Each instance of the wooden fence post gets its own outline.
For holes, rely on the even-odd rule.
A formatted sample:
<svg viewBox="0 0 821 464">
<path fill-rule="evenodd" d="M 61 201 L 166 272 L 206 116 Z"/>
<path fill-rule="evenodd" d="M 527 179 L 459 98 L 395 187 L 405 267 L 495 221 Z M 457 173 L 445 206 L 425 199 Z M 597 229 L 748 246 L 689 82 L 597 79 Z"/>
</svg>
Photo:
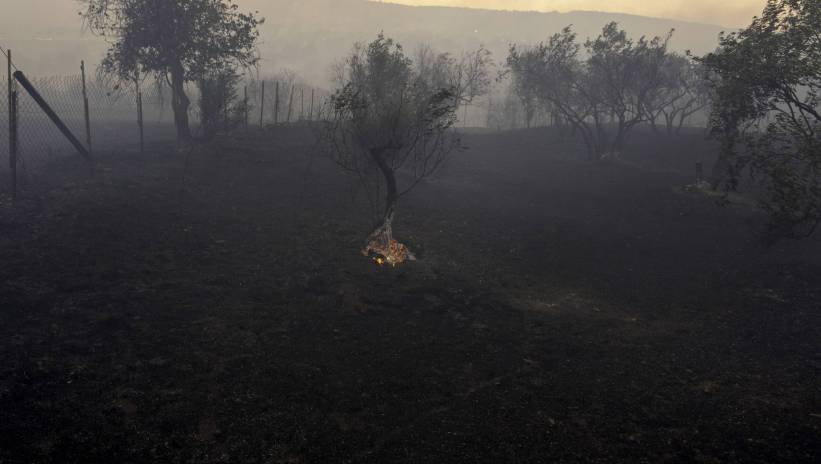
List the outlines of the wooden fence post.
<svg viewBox="0 0 821 464">
<path fill-rule="evenodd" d="M 82 90 L 84 105 L 84 117 L 85 121 L 86 141 L 88 151 L 91 153 L 93 152 L 92 147 L 92 140 L 90 122 L 89 100 L 88 98 L 86 82 L 86 77 L 84 61 L 81 61 Z"/>
</svg>

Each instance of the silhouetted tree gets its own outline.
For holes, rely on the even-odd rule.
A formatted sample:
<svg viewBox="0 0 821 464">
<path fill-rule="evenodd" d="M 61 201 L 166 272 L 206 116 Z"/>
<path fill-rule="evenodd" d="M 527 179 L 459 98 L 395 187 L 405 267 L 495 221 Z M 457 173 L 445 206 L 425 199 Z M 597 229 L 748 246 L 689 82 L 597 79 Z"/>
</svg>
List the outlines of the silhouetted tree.
<svg viewBox="0 0 821 464">
<path fill-rule="evenodd" d="M 673 53 L 667 56 L 662 68 L 663 85 L 657 87 L 650 97 L 645 100 L 644 110 L 647 114 L 646 118 L 654 131 L 658 132 L 658 125 L 662 124 L 668 134 L 678 134 L 688 119 L 709 107 L 711 102 L 709 85 L 703 66 L 689 57 Z"/>
<path fill-rule="evenodd" d="M 364 252 L 392 264 L 396 264 L 411 255 L 404 246 L 393 240 L 392 224 L 398 199 L 437 170 L 450 152 L 459 145 L 451 129 L 456 120 L 456 111 L 460 101 L 458 90 L 448 78 L 453 75 L 453 62 L 443 55 L 420 67 L 406 56 L 401 46 L 380 34 L 377 39 L 366 46 L 358 45 L 338 70 L 342 85 L 333 97 L 333 113 L 325 131 L 332 158 L 344 169 L 354 173 L 365 181 L 377 179 L 380 190 L 384 188 L 384 208 L 377 225 L 369 236 Z M 397 175 L 401 171 L 409 181 L 401 186 Z"/>
<path fill-rule="evenodd" d="M 540 53 L 536 50 L 532 49 L 525 49 L 522 53 L 518 53 L 515 49 L 511 51 L 516 52 L 514 60 L 509 60 L 509 64 L 514 71 L 512 74 L 511 85 L 511 89 L 518 99 L 522 109 L 526 128 L 530 128 L 540 105 L 544 104 L 544 99 L 540 98 L 540 86 L 542 84 L 539 78 L 539 68 L 542 64 Z"/>
<path fill-rule="evenodd" d="M 584 43 L 589 56 L 586 68 L 589 75 L 588 91 L 596 106 L 601 108 L 595 115 L 597 127 L 601 127 L 599 120 L 606 116 L 614 131 L 607 156 L 619 157 L 628 136 L 634 127 L 645 121 L 645 113 L 643 109 L 656 90 L 664 84 L 662 69 L 667 57 L 667 46 L 672 32 L 665 38 L 656 37 L 648 40 L 644 36 L 635 41 L 629 38 L 626 32 L 618 27 L 618 23 L 612 22 L 605 26 L 599 36 Z"/>
<path fill-rule="evenodd" d="M 587 57 L 581 57 L 582 46 L 578 43 L 576 35 L 569 26 L 551 37 L 547 42 L 531 47 L 511 46 L 506 66 L 517 85 L 536 95 L 542 102 L 542 107 L 549 108 L 574 127 L 575 131 L 582 135 L 591 159 L 618 157 L 631 130 L 646 119 L 645 105 L 663 83 L 661 70 L 665 60 L 669 36 L 665 39 L 657 37 L 649 40 L 643 37 L 636 41 L 630 40 L 615 22 L 605 26 L 597 38 L 586 41 L 583 47 Z"/>
<path fill-rule="evenodd" d="M 711 73 L 714 96 L 711 123 L 712 132 L 721 140 L 722 150 L 714 171 L 714 187 L 735 188 L 742 173 L 747 167 L 766 191 L 760 202 L 770 212 L 774 236 L 805 236 L 813 233 L 821 221 L 821 33 L 821 3 L 817 0 L 769 0 L 761 16 L 754 19 L 751 25 L 739 32 L 722 36 L 718 50 L 700 59 Z"/>
<path fill-rule="evenodd" d="M 257 26 L 263 21 L 252 13 L 241 13 L 233 0 L 79 0 L 85 5 L 84 18 L 92 31 L 111 40 L 111 45 L 101 65 L 104 71 L 131 83 L 137 75 L 151 74 L 169 83 L 172 90 L 172 104 L 179 141 L 187 141 L 191 136 L 188 117 L 190 101 L 185 91 L 185 83 L 199 80 L 215 69 L 222 69 L 254 65 L 257 61 L 255 46 L 258 36 Z"/>
<path fill-rule="evenodd" d="M 448 53 L 436 53 L 430 46 L 424 45 L 417 52 L 415 65 L 419 74 L 428 76 L 427 80 L 435 87 L 450 89 L 460 105 L 466 108 L 475 102 L 477 98 L 487 95 L 490 91 L 492 84 L 491 69 L 494 65 L 491 53 L 483 47 L 464 53 L 457 59 Z"/>
<path fill-rule="evenodd" d="M 232 68 L 217 70 L 207 73 L 198 80 L 197 84 L 200 91 L 200 118 L 203 135 L 207 137 L 213 137 L 219 130 L 228 131 L 234 129 L 243 123 L 246 110 L 244 101 L 236 105 L 239 96 L 237 88 L 241 78 Z"/>
</svg>

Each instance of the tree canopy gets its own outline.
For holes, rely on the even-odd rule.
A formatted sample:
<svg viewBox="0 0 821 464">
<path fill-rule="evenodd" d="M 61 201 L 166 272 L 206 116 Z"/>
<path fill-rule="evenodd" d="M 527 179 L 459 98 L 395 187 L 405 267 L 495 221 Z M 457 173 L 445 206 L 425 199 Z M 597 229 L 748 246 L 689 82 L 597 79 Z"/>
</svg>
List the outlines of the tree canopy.
<svg viewBox="0 0 821 464">
<path fill-rule="evenodd" d="M 631 130 L 648 119 L 647 104 L 664 84 L 663 68 L 668 56 L 667 45 L 669 38 L 640 38 L 634 41 L 613 21 L 606 25 L 599 36 L 580 44 L 575 33 L 568 27 L 555 34 L 547 41 L 531 47 L 511 46 L 506 68 L 512 74 L 514 88 L 525 104 L 528 119 L 532 116 L 532 110 L 527 107 L 535 100 L 544 108 L 556 112 L 582 134 L 591 158 L 618 157 Z"/>
<path fill-rule="evenodd" d="M 711 80 L 715 96 L 711 119 L 712 132 L 722 141 L 721 157 L 715 173 L 715 183 L 729 189 L 735 188 L 742 173 L 748 170 L 763 187 L 762 205 L 771 213 L 773 230 L 780 235 L 810 235 L 821 221 L 821 36 L 818 31 L 821 23 L 821 3 L 816 0 L 769 0 L 761 16 L 754 19 L 751 25 L 737 33 L 723 35 L 718 50 L 700 59 L 712 75 Z"/>
<path fill-rule="evenodd" d="M 258 60 L 255 46 L 258 38 L 257 26 L 263 21 L 253 13 L 242 13 L 234 0 L 80 0 L 85 7 L 83 15 L 90 30 L 111 40 L 111 45 L 101 66 L 104 71 L 126 81 L 132 81 L 142 75 L 151 74 L 170 83 L 172 90 L 172 102 L 179 137 L 183 139 L 190 138 L 187 113 L 190 102 L 183 87 L 186 82 L 196 81 L 216 69 L 231 69 L 242 66 L 253 66 Z"/>
<path fill-rule="evenodd" d="M 470 96 L 471 88 L 461 76 L 473 74 L 470 69 L 458 69 L 460 65 L 447 55 L 423 52 L 416 64 L 407 56 L 400 45 L 381 34 L 369 45 L 358 45 L 338 69 L 340 87 L 333 98 L 333 113 L 326 132 L 331 157 L 344 169 L 355 174 L 377 194 L 384 191 L 384 209 L 365 249 L 366 253 L 372 252 L 391 263 L 399 262 L 407 256 L 407 250 L 392 238 L 391 225 L 399 198 L 436 170 L 452 150 L 458 146 L 458 140 L 450 130 L 456 122 L 456 111 L 462 101 Z M 396 172 L 404 173 L 408 181 L 401 186 Z"/>
</svg>

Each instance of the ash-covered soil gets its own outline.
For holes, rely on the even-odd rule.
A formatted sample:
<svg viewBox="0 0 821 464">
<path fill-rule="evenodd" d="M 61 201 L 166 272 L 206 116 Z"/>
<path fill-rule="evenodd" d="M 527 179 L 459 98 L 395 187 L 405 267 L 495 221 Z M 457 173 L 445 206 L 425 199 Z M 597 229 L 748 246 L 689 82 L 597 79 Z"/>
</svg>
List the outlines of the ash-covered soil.
<svg viewBox="0 0 821 464">
<path fill-rule="evenodd" d="M 746 205 L 718 206 L 714 199 L 676 193 L 676 188 L 693 181 L 689 171 L 695 161 L 709 161 L 711 146 L 696 133 L 666 140 L 640 134 L 623 164 L 581 162 L 574 146 L 540 130 L 466 135 L 468 150 L 454 155 L 445 170 L 402 200 L 395 232 L 421 258 L 397 269 L 380 267 L 358 254 L 370 225 L 370 210 L 354 183 L 317 152 L 310 131 L 277 129 L 222 138 L 187 155 L 168 149 L 142 156 L 127 152 L 107 154 L 91 169 L 76 158 L 54 163 L 31 179 L 18 205 L 0 210 L 0 463 L 245 463 L 704 462 L 818 462 L 821 457 L 821 247 L 819 239 L 763 245 L 764 214 Z"/>
</svg>

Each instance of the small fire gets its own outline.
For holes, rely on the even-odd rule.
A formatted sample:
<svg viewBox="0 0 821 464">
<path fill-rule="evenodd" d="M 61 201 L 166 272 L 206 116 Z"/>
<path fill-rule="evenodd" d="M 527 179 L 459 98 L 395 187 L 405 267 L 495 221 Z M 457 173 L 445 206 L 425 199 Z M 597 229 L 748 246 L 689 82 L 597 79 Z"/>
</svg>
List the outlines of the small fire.
<svg viewBox="0 0 821 464">
<path fill-rule="evenodd" d="M 386 247 L 383 240 L 373 240 L 362 250 L 362 254 L 366 256 L 372 257 L 375 263 L 381 266 L 389 265 L 395 267 L 407 261 L 415 261 L 415 257 L 406 246 L 391 238 Z"/>
<path fill-rule="evenodd" d="M 382 225 L 372 232 L 362 253 L 365 257 L 371 257 L 378 266 L 388 265 L 395 267 L 407 261 L 416 261 L 415 257 L 405 245 L 394 239 L 391 225 L 393 217 L 390 213 L 386 218 Z"/>
<path fill-rule="evenodd" d="M 371 256 L 376 263 L 381 266 L 388 265 L 394 267 L 408 260 L 412 261 L 416 259 L 406 246 L 393 239 L 389 239 L 388 246 L 384 246 L 385 241 L 379 240 L 374 240 L 370 242 L 362 252 L 364 256 Z"/>
</svg>

